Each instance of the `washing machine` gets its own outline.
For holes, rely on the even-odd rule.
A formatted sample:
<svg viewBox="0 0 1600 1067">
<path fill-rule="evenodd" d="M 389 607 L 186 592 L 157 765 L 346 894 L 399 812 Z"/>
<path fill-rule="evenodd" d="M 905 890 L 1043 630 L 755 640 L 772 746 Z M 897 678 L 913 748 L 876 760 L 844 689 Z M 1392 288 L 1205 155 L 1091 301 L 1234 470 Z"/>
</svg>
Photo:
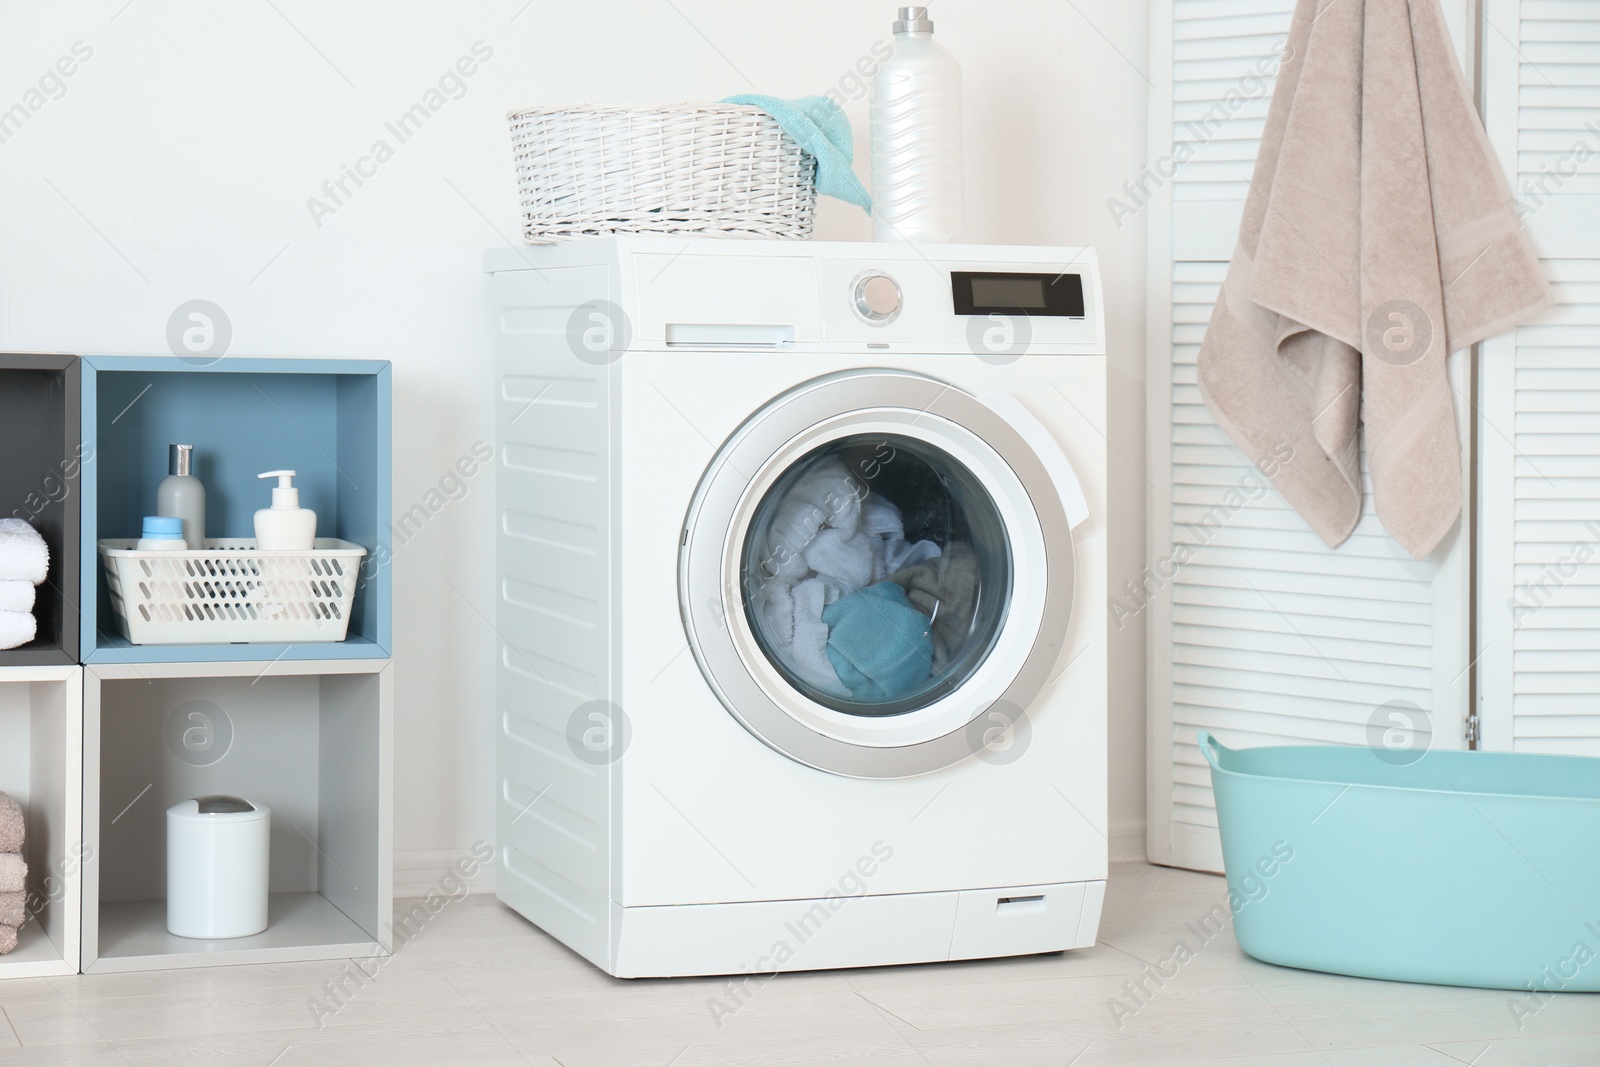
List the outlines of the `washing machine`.
<svg viewBox="0 0 1600 1067">
<path fill-rule="evenodd" d="M 897 245 L 620 236 L 488 252 L 497 316 L 497 891 L 502 902 L 616 977 L 739 975 L 1055 952 L 1094 944 L 1107 879 L 1105 338 L 1098 261 L 1090 248 Z"/>
</svg>

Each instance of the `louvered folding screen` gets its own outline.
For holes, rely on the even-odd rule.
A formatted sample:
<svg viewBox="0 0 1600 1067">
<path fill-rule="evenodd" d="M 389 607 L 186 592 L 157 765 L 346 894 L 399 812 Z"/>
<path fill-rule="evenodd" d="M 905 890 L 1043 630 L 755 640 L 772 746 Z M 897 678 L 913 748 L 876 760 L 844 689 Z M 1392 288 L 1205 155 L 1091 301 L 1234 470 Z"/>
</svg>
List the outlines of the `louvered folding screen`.
<svg viewBox="0 0 1600 1067">
<path fill-rule="evenodd" d="M 1468 535 L 1459 529 L 1429 562 L 1413 562 L 1368 512 L 1350 539 L 1337 550 L 1328 549 L 1231 443 L 1205 408 L 1195 383 L 1195 357 L 1233 250 L 1293 0 L 1161 0 L 1153 8 L 1151 173 L 1163 182 L 1149 199 L 1150 265 L 1149 373 L 1150 567 L 1126 586 L 1113 575 L 1112 626 L 1146 611 L 1150 667 L 1149 857 L 1155 862 L 1211 870 L 1222 869 L 1209 774 L 1194 742 L 1198 728 L 1210 729 L 1229 745 L 1253 746 L 1309 741 L 1364 744 L 1373 718 L 1395 700 L 1432 713 L 1432 745 L 1460 747 L 1468 692 Z M 1451 358 L 1457 390 L 1467 391 L 1464 358 Z"/>
<path fill-rule="evenodd" d="M 1480 523 L 1479 644 L 1483 648 L 1478 695 L 1484 748 L 1600 756 L 1600 0 L 1496 0 L 1485 5 L 1485 18 L 1498 32 L 1484 33 L 1486 122 L 1556 294 L 1558 306 L 1503 337 L 1485 342 L 1480 373 Z"/>
</svg>

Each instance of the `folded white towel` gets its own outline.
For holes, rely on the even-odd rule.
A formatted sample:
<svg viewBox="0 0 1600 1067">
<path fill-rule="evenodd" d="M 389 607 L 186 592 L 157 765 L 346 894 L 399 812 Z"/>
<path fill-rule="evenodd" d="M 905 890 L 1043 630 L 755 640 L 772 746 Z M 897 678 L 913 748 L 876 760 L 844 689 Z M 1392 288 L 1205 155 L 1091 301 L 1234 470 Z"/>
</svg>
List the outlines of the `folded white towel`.
<svg viewBox="0 0 1600 1067">
<path fill-rule="evenodd" d="M 35 605 L 35 586 L 27 580 L 0 580 L 0 611 L 31 613 Z"/>
<path fill-rule="evenodd" d="M 37 634 L 37 623 L 33 614 L 22 612 L 0 611 L 0 650 L 11 649 L 27 644 L 34 640 Z"/>
<path fill-rule="evenodd" d="M 15 518 L 0 519 L 0 580 L 24 580 L 36 585 L 42 584 L 47 577 L 49 560 L 48 548 L 42 538 L 34 528 L 23 520 Z"/>
</svg>

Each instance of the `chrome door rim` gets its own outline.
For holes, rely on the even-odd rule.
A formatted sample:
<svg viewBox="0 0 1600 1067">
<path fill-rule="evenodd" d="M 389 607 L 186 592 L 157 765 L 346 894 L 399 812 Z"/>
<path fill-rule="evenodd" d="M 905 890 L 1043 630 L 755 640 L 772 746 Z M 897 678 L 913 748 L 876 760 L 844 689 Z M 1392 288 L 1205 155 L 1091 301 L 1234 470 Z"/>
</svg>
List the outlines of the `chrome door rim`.
<svg viewBox="0 0 1600 1067">
<path fill-rule="evenodd" d="M 680 555 L 680 607 L 692 653 L 708 683 L 729 712 L 757 738 L 791 759 L 829 772 L 864 778 L 897 778 L 929 772 L 963 760 L 982 748 L 981 736 L 968 728 L 988 710 L 1003 704 L 1024 712 L 1043 688 L 1065 640 L 1072 609 L 1074 566 L 1070 522 L 1047 468 L 1016 429 L 972 395 L 933 378 L 905 372 L 873 370 L 837 373 L 805 383 L 769 402 L 727 440 L 702 479 L 686 516 Z M 1013 599 L 995 648 L 967 680 L 925 708 L 902 715 L 871 718 L 836 712 L 800 694 L 778 673 L 757 644 L 745 613 L 740 577 L 746 530 L 767 488 L 801 455 L 830 440 L 857 432 L 885 432 L 916 438 L 950 453 L 986 485 L 1001 510 L 1014 551 L 1024 562 L 1013 569 Z"/>
</svg>

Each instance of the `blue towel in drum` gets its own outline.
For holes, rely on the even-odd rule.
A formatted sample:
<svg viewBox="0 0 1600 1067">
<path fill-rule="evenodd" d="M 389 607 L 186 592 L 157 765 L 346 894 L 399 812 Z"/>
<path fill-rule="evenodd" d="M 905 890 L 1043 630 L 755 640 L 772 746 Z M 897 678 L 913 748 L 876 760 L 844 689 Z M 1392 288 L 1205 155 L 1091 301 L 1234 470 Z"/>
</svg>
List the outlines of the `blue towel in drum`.
<svg viewBox="0 0 1600 1067">
<path fill-rule="evenodd" d="M 788 100 L 761 94 L 742 94 L 723 99 L 722 103 L 753 106 L 766 111 L 802 149 L 816 159 L 815 185 L 818 192 L 858 205 L 871 212 L 871 197 L 852 170 L 853 146 L 849 119 L 835 102 L 823 96 L 810 96 Z"/>
<path fill-rule="evenodd" d="M 821 620 L 830 627 L 826 652 L 837 676 L 857 701 L 874 702 L 891 701 L 909 692 L 930 677 L 934 652 L 930 620 L 912 605 L 903 587 L 887 580 L 841 598 L 824 609 Z"/>
</svg>

